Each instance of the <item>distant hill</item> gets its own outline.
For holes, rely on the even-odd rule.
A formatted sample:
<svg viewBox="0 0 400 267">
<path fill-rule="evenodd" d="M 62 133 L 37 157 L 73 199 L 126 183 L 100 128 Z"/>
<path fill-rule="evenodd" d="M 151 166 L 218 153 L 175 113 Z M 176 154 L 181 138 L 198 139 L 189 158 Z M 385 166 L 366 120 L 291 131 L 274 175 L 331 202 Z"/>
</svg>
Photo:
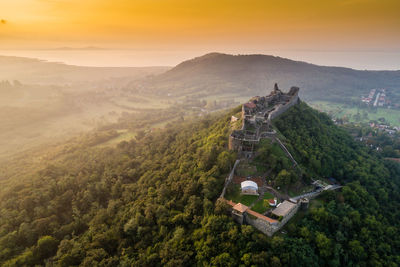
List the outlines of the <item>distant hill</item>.
<svg viewBox="0 0 400 267">
<path fill-rule="evenodd" d="M 126 78 L 131 80 L 139 78 L 143 78 L 149 75 L 154 75 L 162 73 L 169 69 L 171 67 L 89 67 L 68 65 L 66 64 L 54 62 L 49 62 L 37 59 L 20 57 L 0 56 L 0 80 L 18 80 L 24 83 L 51 84 L 59 84 L 84 83 L 109 79 L 114 78 Z"/>
<path fill-rule="evenodd" d="M 359 92 L 366 92 L 375 87 L 400 88 L 400 71 L 361 71 L 348 68 L 320 66 L 273 56 L 263 55 L 232 55 L 216 53 L 211 53 L 200 57 L 185 61 L 168 71 L 151 80 L 148 84 L 152 89 L 161 93 L 171 93 L 182 94 L 206 92 L 210 94 L 227 93 L 227 92 L 240 94 L 244 96 L 251 96 L 259 94 L 264 94 L 270 89 L 274 82 L 278 82 L 282 88 L 289 88 L 294 85 L 301 87 L 301 96 L 307 100 L 339 98 L 357 96 Z"/>
</svg>

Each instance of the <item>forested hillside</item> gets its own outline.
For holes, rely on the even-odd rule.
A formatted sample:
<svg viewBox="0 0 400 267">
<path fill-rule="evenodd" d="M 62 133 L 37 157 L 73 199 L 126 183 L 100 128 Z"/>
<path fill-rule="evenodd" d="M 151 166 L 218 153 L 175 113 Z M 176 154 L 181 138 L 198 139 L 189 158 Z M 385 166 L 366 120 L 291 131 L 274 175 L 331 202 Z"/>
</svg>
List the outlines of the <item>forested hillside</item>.
<svg viewBox="0 0 400 267">
<path fill-rule="evenodd" d="M 277 234 L 271 239 L 251 227 L 237 225 L 227 214 L 224 205 L 216 202 L 227 174 L 236 157 L 227 147 L 231 116 L 240 110 L 216 114 L 198 121 L 178 123 L 128 142 L 122 142 L 115 148 L 100 148 L 85 146 L 66 154 L 61 160 L 50 160 L 46 167 L 17 179 L 0 181 L 0 265 L 9 266 L 37 265 L 74 266 L 195 266 L 246 266 L 257 265 L 324 266 L 395 266 L 400 264 L 399 222 L 400 216 L 400 169 L 398 165 L 384 162 L 366 148 L 353 142 L 347 134 L 332 124 L 328 117 L 301 104 L 274 122 L 296 158 L 310 177 L 331 175 L 348 184 L 339 192 L 331 192 L 312 202 L 309 212 L 299 214 L 286 228 L 287 234 Z"/>
</svg>

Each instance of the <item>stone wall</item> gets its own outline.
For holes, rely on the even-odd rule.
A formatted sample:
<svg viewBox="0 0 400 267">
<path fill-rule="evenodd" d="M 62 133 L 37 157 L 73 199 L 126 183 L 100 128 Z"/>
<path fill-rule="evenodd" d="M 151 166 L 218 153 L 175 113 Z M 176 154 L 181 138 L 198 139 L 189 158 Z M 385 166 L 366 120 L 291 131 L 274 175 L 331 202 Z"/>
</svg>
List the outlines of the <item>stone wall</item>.
<svg viewBox="0 0 400 267">
<path fill-rule="evenodd" d="M 260 134 L 260 138 L 272 138 L 276 137 L 276 131 L 272 129 L 272 130 L 267 132 L 263 132 Z"/>
<path fill-rule="evenodd" d="M 278 143 L 281 148 L 290 159 L 294 165 L 294 166 L 298 166 L 298 165 L 294 158 L 283 143 L 281 141 L 278 137 L 275 137 L 274 140 L 278 142 Z"/>
<path fill-rule="evenodd" d="M 231 182 L 234 176 L 234 173 L 236 168 L 240 161 L 240 159 L 237 159 L 235 162 L 233 167 L 229 175 L 226 179 L 224 186 L 224 187 L 221 193 L 220 198 L 224 198 L 224 197 L 227 187 Z"/>
<path fill-rule="evenodd" d="M 300 201 L 296 204 L 296 207 L 291 210 L 282 220 L 276 223 L 272 223 L 257 217 L 249 215 L 248 213 L 245 213 L 244 220 L 247 224 L 251 225 L 263 233 L 269 236 L 271 236 L 276 232 L 282 228 L 297 212 L 301 205 Z"/>
<path fill-rule="evenodd" d="M 269 222 L 264 220 L 250 215 L 246 213 L 245 214 L 245 222 L 250 225 L 251 225 L 263 233 L 269 236 L 271 236 L 280 228 L 277 228 L 277 223 L 276 225 L 272 224 Z"/>
<path fill-rule="evenodd" d="M 244 223 L 244 218 L 245 214 L 241 214 L 238 212 L 232 211 L 232 217 L 237 223 L 242 224 Z"/>
<path fill-rule="evenodd" d="M 284 217 L 283 218 L 281 222 L 280 220 L 279 227 L 278 229 L 282 228 L 286 223 L 288 221 L 295 215 L 300 207 L 301 204 L 300 201 L 298 201 L 295 208 L 294 208 Z"/>
<path fill-rule="evenodd" d="M 298 94 L 296 94 L 290 98 L 289 102 L 288 102 L 285 104 L 279 104 L 275 106 L 275 110 L 271 111 L 268 116 L 268 120 L 270 121 L 274 119 L 280 115 L 285 112 L 292 106 L 298 103 L 299 101 L 299 99 Z"/>
<path fill-rule="evenodd" d="M 229 137 L 228 147 L 230 150 L 234 150 L 239 151 L 241 150 L 242 142 L 242 140 L 235 138 L 231 135 Z"/>
</svg>

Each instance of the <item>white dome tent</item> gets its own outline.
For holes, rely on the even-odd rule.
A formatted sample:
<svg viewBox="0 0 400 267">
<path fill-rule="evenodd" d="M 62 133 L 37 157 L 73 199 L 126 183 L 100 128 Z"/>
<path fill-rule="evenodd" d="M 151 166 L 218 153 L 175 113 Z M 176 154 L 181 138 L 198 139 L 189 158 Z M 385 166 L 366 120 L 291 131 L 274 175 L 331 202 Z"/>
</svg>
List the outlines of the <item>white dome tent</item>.
<svg viewBox="0 0 400 267">
<path fill-rule="evenodd" d="M 241 186 L 242 194 L 251 195 L 258 195 L 258 187 L 257 183 L 247 180 L 249 181 L 243 181 L 241 184 Z"/>
</svg>

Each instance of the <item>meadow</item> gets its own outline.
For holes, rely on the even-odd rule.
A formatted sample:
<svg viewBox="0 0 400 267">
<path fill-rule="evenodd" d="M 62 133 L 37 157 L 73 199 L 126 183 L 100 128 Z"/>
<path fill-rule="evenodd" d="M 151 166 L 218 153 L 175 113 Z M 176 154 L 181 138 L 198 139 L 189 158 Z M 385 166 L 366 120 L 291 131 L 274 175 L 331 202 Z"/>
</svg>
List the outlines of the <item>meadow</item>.
<svg viewBox="0 0 400 267">
<path fill-rule="evenodd" d="M 400 110 L 395 109 L 381 108 L 377 108 L 376 110 L 365 108 L 353 107 L 347 104 L 343 104 L 334 102 L 322 101 L 313 101 L 308 103 L 314 108 L 327 113 L 333 118 L 347 118 L 351 122 L 358 122 L 367 123 L 371 121 L 377 121 L 382 118 L 393 126 L 400 126 Z"/>
</svg>

